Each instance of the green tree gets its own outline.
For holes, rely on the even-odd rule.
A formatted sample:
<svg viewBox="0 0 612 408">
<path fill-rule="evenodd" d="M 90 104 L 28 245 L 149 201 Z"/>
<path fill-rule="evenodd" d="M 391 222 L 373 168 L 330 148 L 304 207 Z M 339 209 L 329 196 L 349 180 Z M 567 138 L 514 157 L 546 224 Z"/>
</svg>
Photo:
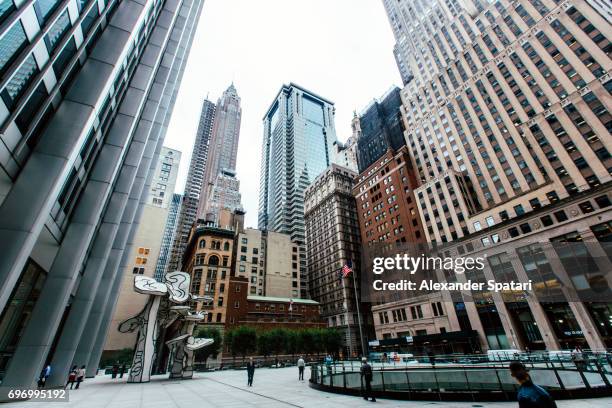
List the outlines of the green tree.
<svg viewBox="0 0 612 408">
<path fill-rule="evenodd" d="M 212 338 L 214 341 L 214 343 L 210 345 L 194 351 L 195 361 L 205 363 L 208 359 L 210 357 L 216 358 L 221 349 L 223 341 L 221 333 L 219 329 L 215 327 L 200 327 L 197 332 L 195 337 L 202 338 Z"/>
<path fill-rule="evenodd" d="M 338 351 L 342 346 L 343 341 L 342 334 L 338 330 L 331 328 L 326 328 L 328 329 L 323 329 L 321 335 L 322 339 L 322 343 L 324 346 L 326 352 L 332 355 L 337 355 Z"/>
<path fill-rule="evenodd" d="M 286 351 L 287 339 L 288 335 L 286 329 L 278 328 L 272 330 L 268 332 L 269 334 L 269 340 L 271 344 L 270 346 L 272 351 L 275 355 L 278 360 L 278 355 Z"/>
<path fill-rule="evenodd" d="M 301 330 L 287 330 L 287 352 L 291 354 L 294 359 L 295 359 L 296 354 L 300 353 L 304 351 L 302 339 Z"/>
<path fill-rule="evenodd" d="M 254 328 L 246 326 L 239 326 L 231 331 L 230 340 L 229 344 L 232 356 L 241 355 L 244 361 L 246 355 L 256 350 L 257 342 L 257 333 Z"/>
<path fill-rule="evenodd" d="M 271 355 L 273 351 L 271 346 L 270 335 L 270 331 L 263 331 L 258 332 L 257 337 L 257 345 L 258 353 L 264 356 L 265 359 Z"/>
</svg>

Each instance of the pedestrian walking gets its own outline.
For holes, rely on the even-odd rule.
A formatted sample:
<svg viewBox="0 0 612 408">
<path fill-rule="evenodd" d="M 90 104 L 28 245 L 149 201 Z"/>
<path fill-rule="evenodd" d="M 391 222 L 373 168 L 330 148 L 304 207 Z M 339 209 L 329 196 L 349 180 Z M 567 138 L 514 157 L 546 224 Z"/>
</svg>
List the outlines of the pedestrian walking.
<svg viewBox="0 0 612 408">
<path fill-rule="evenodd" d="M 122 364 L 119 372 L 119 378 L 123 378 L 124 373 L 126 372 L 126 364 L 124 364 L 126 363 Z"/>
<path fill-rule="evenodd" d="M 298 379 L 303 381 L 304 379 L 305 362 L 301 355 L 297 362 L 298 369 L 299 373 L 299 377 Z"/>
<path fill-rule="evenodd" d="M 82 365 L 81 368 L 78 369 L 76 375 L 76 385 L 75 389 L 79 389 L 80 383 L 84 380 L 86 372 L 85 369 L 85 365 Z"/>
<path fill-rule="evenodd" d="M 44 388 L 47 380 L 51 373 L 51 368 L 50 364 L 47 364 L 42 370 L 39 377 L 38 384 L 39 388 Z"/>
<path fill-rule="evenodd" d="M 555 401 L 545 389 L 533 383 L 530 377 L 528 370 L 523 363 L 515 361 L 511 363 L 509 367 L 511 375 L 513 376 L 520 385 L 517 395 L 517 400 L 519 404 L 519 408 L 557 408 Z"/>
<path fill-rule="evenodd" d="M 255 365 L 253 361 L 253 357 L 249 358 L 249 363 L 248 361 L 247 366 L 248 386 L 250 387 L 252 386 L 255 369 Z"/>
<path fill-rule="evenodd" d="M 333 360 L 331 356 L 332 355 L 327 355 L 325 359 L 325 364 L 327 368 L 327 372 L 331 377 L 332 373 L 332 366 Z"/>
<path fill-rule="evenodd" d="M 583 352 L 580 348 L 579 346 L 576 346 L 574 350 L 571 352 L 571 356 L 573 361 L 575 365 L 578 370 L 585 370 L 586 366 L 584 357 Z"/>
<path fill-rule="evenodd" d="M 77 376 L 77 367 L 75 364 L 70 371 L 69 373 L 68 382 L 65 388 L 69 385 L 70 385 L 70 389 L 73 389 Z"/>
<path fill-rule="evenodd" d="M 112 375 L 111 378 L 116 380 L 119 369 L 118 363 L 115 363 L 112 367 L 112 371 L 111 373 Z"/>
<path fill-rule="evenodd" d="M 371 397 L 371 402 L 377 402 L 372 392 L 371 386 L 371 382 L 373 378 L 373 371 L 371 365 L 367 361 L 367 357 L 362 357 L 362 364 L 360 370 L 362 382 L 362 388 L 365 383 L 365 390 L 362 389 L 363 395 L 363 399 L 367 400 Z"/>
</svg>

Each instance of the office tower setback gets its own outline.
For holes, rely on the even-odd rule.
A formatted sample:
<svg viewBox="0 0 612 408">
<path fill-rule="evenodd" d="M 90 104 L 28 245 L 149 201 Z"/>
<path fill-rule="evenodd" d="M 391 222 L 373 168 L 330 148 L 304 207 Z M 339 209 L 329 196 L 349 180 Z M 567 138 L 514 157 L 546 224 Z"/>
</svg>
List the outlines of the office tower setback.
<svg viewBox="0 0 612 408">
<path fill-rule="evenodd" d="M 311 298 L 321 304 L 321 316 L 330 327 L 338 328 L 343 334 L 345 352 L 350 356 L 357 355 L 365 350 L 371 313 L 367 304 L 361 302 L 360 292 L 361 262 L 361 243 L 357 210 L 353 193 L 353 182 L 357 174 L 349 169 L 333 164 L 323 173 L 305 190 L 305 215 L 307 254 Z M 353 272 L 343 279 L 342 270 L 345 265 L 352 268 Z"/>
<path fill-rule="evenodd" d="M 105 355 L 110 356 L 126 348 L 133 348 L 136 343 L 136 332 L 128 333 L 119 332 L 118 327 L 120 323 L 138 314 L 144 307 L 148 299 L 146 295 L 139 294 L 134 291 L 134 276 L 139 275 L 154 277 L 162 246 L 163 238 L 172 201 L 172 196 L 164 193 L 174 191 L 181 155 L 180 151 L 162 147 L 149 192 L 149 196 L 144 206 L 139 225 L 135 233 L 131 250 L 128 256 L 128 262 L 124 269 L 119 272 L 119 279 L 122 279 L 119 295 L 108 333 L 104 350 Z"/>
<path fill-rule="evenodd" d="M 236 176 L 235 170 L 227 169 L 222 169 L 217 175 L 209 193 L 207 201 L 205 204 L 206 211 L 203 215 L 207 220 L 219 223 L 220 219 L 220 211 L 224 209 L 232 213 L 237 210 L 242 210 L 241 195 L 239 189 L 240 183 Z"/>
<path fill-rule="evenodd" d="M 170 254 L 176 234 L 178 218 L 182 202 L 182 195 L 174 193 L 168 208 L 168 213 L 163 233 L 159 255 L 155 269 L 154 278 L 159 282 L 163 282 L 163 278 L 167 268 Z"/>
<path fill-rule="evenodd" d="M 359 118 L 355 112 L 351 123 L 352 131 L 352 135 L 343 143 L 339 141 L 334 142 L 334 146 L 333 163 L 356 172 L 358 171 L 357 148 L 357 142 L 361 134 L 360 123 Z"/>
<path fill-rule="evenodd" d="M 397 150 L 406 144 L 403 133 L 405 128 L 402 120 L 400 108 L 401 104 L 400 89 L 396 87 L 392 87 L 381 99 L 372 101 L 364 110 L 359 118 L 360 134 L 357 140 L 357 152 L 358 172 L 362 173 L 387 152 L 388 149 Z"/>
<path fill-rule="evenodd" d="M 292 83 L 282 87 L 264 117 L 264 133 L 262 150 L 260 190 L 258 221 L 259 229 L 285 233 L 290 235 L 292 240 L 303 247 L 305 240 L 304 215 L 304 191 L 309 184 L 330 165 L 332 160 L 333 145 L 336 140 L 333 103 L 297 85 Z M 306 270 L 306 265 L 300 265 L 300 297 L 306 297 L 308 293 Z"/>
<path fill-rule="evenodd" d="M 231 172 L 235 172 L 241 120 L 241 113 L 240 99 L 234 86 L 233 82 L 223 93 L 217 102 L 214 122 L 209 144 L 209 159 L 206 163 L 204 179 L 198 213 L 200 218 L 204 218 L 204 212 L 209 210 L 208 204 L 219 175 L 224 171 Z M 227 180 L 223 176 L 219 181 L 224 184 Z"/>
<path fill-rule="evenodd" d="M 39 0 L 1 8 L 0 48 L 2 52 L 0 95 L 1 150 L 0 193 L 0 282 L 2 399 L 8 389 L 32 389 L 44 363 L 50 363 L 53 368 L 46 387 L 64 387 L 66 374 L 73 364 L 86 365 L 89 377 L 95 373 L 121 282 L 121 271 L 130 263 L 135 233 L 148 196 L 157 162 L 203 2 L 198 0 L 168 1 L 163 0 L 90 2 Z"/>
<path fill-rule="evenodd" d="M 599 287 L 610 267 L 604 246 L 610 235 L 610 173 L 612 168 L 611 103 L 612 81 L 608 73 L 612 67 L 610 36 L 612 26 L 601 8 L 589 2 L 518 1 L 514 2 L 383 0 L 399 46 L 408 49 L 405 65 L 414 77 L 402 91 L 405 137 L 421 186 L 414 191 L 426 238 L 430 243 L 450 243 L 444 247 L 449 256 L 488 256 L 484 272 L 469 279 L 532 280 L 536 288 L 562 288 L 551 302 L 536 297 L 486 292 L 461 295 L 432 313 L 455 311 L 463 331 L 476 330 L 482 348 L 503 348 L 558 349 L 579 346 L 596 350 L 612 345 L 612 305 L 606 300 L 592 301 L 591 293 L 610 293 L 609 284 Z M 378 332 L 393 338 L 412 324 L 411 313 L 401 329 L 387 330 L 389 322 L 375 318 Z M 569 263 L 580 257 L 579 265 Z M 424 314 L 416 313 L 416 321 Z"/>
<path fill-rule="evenodd" d="M 177 223 L 177 228 L 166 272 L 179 270 L 189 237 L 190 231 L 197 219 L 202 189 L 204 185 L 204 178 L 208 157 L 209 147 L 215 114 L 216 108 L 215 104 L 206 99 L 203 103 L 191 158 L 181 207 Z"/>
</svg>

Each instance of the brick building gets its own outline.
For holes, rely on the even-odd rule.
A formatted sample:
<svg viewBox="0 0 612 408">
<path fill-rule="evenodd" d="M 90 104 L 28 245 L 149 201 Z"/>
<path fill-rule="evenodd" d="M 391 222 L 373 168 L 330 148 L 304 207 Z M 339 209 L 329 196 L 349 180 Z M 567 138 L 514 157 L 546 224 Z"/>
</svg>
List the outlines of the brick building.
<svg viewBox="0 0 612 408">
<path fill-rule="evenodd" d="M 413 191 L 418 186 L 408 148 L 404 146 L 394 151 L 391 148 L 357 177 L 353 190 L 356 198 L 362 245 L 371 246 L 377 242 L 414 243 L 424 242 L 424 235 Z"/>
<path fill-rule="evenodd" d="M 318 302 L 306 299 L 297 299 L 248 295 L 249 281 L 246 277 L 233 277 L 229 279 L 227 291 L 227 302 L 225 326 L 226 330 L 239 326 L 246 325 L 260 329 L 271 329 L 280 327 L 294 329 L 311 328 L 316 327 L 323 328 L 328 325 L 321 320 Z"/>
</svg>

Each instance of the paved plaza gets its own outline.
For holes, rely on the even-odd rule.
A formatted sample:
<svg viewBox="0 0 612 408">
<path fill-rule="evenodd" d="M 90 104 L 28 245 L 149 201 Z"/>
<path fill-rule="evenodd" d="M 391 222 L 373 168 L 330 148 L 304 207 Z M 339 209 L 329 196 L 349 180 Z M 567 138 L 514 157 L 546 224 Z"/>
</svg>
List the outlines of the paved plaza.
<svg viewBox="0 0 612 408">
<path fill-rule="evenodd" d="M 138 384 L 126 384 L 127 378 L 111 380 L 110 376 L 101 376 L 85 381 L 79 390 L 71 391 L 69 403 L 20 402 L 4 404 L 3 407 L 40 407 L 45 406 L 89 408 L 161 408 L 170 407 L 185 408 L 216 407 L 225 408 L 258 407 L 274 408 L 279 407 L 326 407 L 335 408 L 380 406 L 391 407 L 446 407 L 461 408 L 484 407 L 517 407 L 516 403 L 499 403 L 433 402 L 399 401 L 379 399 L 377 403 L 367 402 L 360 398 L 317 391 L 309 387 L 307 381 L 297 381 L 297 368 L 293 368 L 271 369 L 264 368 L 256 370 L 253 387 L 246 387 L 246 371 L 228 371 L 196 374 L 194 379 L 181 381 L 169 380 L 164 376 L 157 376 L 150 383 Z M 559 408 L 593 408 L 612 407 L 612 398 L 563 401 L 558 402 Z M 307 369 L 305 379 L 310 375 Z"/>
</svg>

